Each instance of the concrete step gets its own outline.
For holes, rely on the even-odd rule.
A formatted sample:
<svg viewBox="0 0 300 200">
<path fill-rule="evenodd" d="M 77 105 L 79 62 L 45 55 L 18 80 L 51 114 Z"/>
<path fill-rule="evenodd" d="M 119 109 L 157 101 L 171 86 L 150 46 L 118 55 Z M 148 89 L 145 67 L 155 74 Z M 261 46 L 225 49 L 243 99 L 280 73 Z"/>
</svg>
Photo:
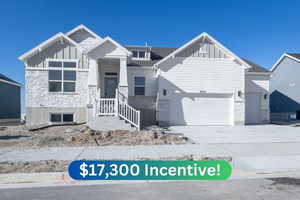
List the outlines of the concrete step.
<svg viewBox="0 0 300 200">
<path fill-rule="evenodd" d="M 98 117 L 93 117 L 89 124 L 90 128 L 96 130 L 101 130 L 105 131 L 112 130 L 117 130 L 115 129 L 124 130 L 135 131 L 136 129 L 137 128 L 133 126 L 129 123 L 128 123 L 124 120 L 116 116 L 100 116 Z"/>
<path fill-rule="evenodd" d="M 293 155 L 287 156 L 249 156 L 237 157 L 233 157 L 233 167 L 244 170 L 254 171 L 265 172 L 276 172 L 287 171 L 300 170 L 300 155 Z"/>
</svg>

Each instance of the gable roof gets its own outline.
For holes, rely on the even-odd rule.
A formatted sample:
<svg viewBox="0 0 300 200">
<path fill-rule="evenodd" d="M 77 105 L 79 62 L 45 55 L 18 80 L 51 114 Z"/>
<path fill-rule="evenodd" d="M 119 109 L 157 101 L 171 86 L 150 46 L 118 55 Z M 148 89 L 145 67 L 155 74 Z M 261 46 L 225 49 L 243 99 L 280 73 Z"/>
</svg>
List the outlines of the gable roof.
<svg viewBox="0 0 300 200">
<path fill-rule="evenodd" d="M 271 69 L 272 73 L 277 67 L 282 60 L 286 57 L 290 58 L 298 62 L 300 62 L 300 53 L 284 53 L 276 62 L 272 67 Z"/>
<path fill-rule="evenodd" d="M 217 45 L 217 47 L 218 47 L 224 51 L 226 53 L 234 59 L 232 60 L 236 60 L 238 61 L 246 67 L 244 68 L 251 68 L 251 66 L 240 58 L 233 53 L 228 49 L 221 44 L 208 34 L 204 32 L 199 35 L 182 46 L 176 50 L 174 51 L 163 59 L 155 64 L 156 67 L 167 60 L 168 59 L 174 56 L 178 53 L 189 47 L 191 45 L 196 42 L 202 38 L 206 38 Z"/>
<path fill-rule="evenodd" d="M 247 71 L 250 72 L 265 73 L 270 73 L 272 72 L 267 69 L 247 59 L 243 58 L 240 58 L 243 60 L 251 66 L 251 68 Z"/>
<path fill-rule="evenodd" d="M 61 32 L 56 34 L 47 40 L 39 44 L 39 45 L 28 51 L 19 57 L 19 60 L 24 61 L 25 61 L 29 58 L 46 48 L 50 46 L 57 41 L 63 38 L 64 39 L 71 43 L 71 44 L 75 46 L 81 51 L 82 51 L 81 47 L 74 41 L 62 33 Z"/>
<path fill-rule="evenodd" d="M 164 58 L 179 48 L 163 47 L 148 47 L 146 48 L 150 49 L 151 55 L 151 59 L 149 60 L 132 60 L 126 64 L 130 67 L 138 67 L 142 66 L 151 67 L 156 63 Z M 248 72 L 263 73 L 271 73 L 269 70 L 247 59 L 243 58 L 240 58 L 244 61 L 249 65 L 252 67 L 250 68 L 249 68 Z M 146 50 L 144 46 L 124 46 L 129 50 Z"/>
<path fill-rule="evenodd" d="M 102 40 L 102 38 L 94 32 L 82 24 L 79 25 L 71 30 L 67 33 L 66 32 L 66 36 L 69 36 L 76 32 L 80 30 L 84 30 L 89 33 L 96 38 L 100 40 Z"/>
<path fill-rule="evenodd" d="M 20 87 L 21 87 L 21 84 L 15 81 L 0 73 L 0 82 L 3 82 L 13 85 Z"/>
<path fill-rule="evenodd" d="M 90 52 L 98 47 L 99 47 L 104 44 L 104 43 L 108 41 L 110 42 L 121 49 L 124 53 L 128 55 L 132 55 L 133 54 L 124 47 L 115 41 L 111 38 L 107 36 L 108 37 L 106 37 L 100 41 L 94 44 L 91 48 L 87 50 L 87 53 Z"/>
</svg>

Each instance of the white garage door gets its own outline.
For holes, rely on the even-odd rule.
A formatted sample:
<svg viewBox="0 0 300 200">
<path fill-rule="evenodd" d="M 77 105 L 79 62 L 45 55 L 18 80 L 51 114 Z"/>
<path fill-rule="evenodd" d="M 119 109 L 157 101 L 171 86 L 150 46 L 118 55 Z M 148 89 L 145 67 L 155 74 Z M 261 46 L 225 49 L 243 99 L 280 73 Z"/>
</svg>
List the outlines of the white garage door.
<svg viewBox="0 0 300 200">
<path fill-rule="evenodd" d="M 261 119 L 260 118 L 260 114 L 261 98 L 260 93 L 246 93 L 246 101 L 245 112 L 245 116 L 246 124 L 256 124 L 260 123 Z"/>
<path fill-rule="evenodd" d="M 198 95 L 197 97 L 193 97 L 181 96 L 180 94 L 174 98 L 171 102 L 170 117 L 171 124 L 178 125 L 233 125 L 233 94 L 208 94 Z"/>
</svg>

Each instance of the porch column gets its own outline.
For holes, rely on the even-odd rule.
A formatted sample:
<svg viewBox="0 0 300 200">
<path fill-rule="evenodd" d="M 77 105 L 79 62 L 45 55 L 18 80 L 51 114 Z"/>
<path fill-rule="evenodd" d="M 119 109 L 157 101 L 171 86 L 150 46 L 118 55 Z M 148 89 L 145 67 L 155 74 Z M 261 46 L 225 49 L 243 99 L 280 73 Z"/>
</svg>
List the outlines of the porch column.
<svg viewBox="0 0 300 200">
<path fill-rule="evenodd" d="M 89 65 L 88 82 L 88 98 L 87 107 L 91 115 L 93 112 L 93 116 L 95 116 L 94 110 L 95 106 L 95 99 L 98 98 L 99 87 L 98 86 L 98 67 L 97 60 L 95 59 L 89 59 Z"/>
<path fill-rule="evenodd" d="M 119 90 L 124 96 L 128 98 L 128 89 L 127 72 L 127 57 L 124 57 L 120 58 L 120 68 L 119 83 L 119 87 L 118 85 Z"/>
</svg>

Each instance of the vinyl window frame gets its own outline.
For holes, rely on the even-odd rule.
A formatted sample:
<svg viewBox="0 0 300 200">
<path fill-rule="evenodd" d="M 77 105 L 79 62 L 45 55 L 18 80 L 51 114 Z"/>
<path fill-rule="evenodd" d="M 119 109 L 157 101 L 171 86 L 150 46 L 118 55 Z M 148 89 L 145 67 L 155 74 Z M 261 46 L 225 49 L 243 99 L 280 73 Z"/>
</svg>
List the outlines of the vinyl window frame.
<svg viewBox="0 0 300 200">
<path fill-rule="evenodd" d="M 137 76 L 134 76 L 134 81 L 133 79 L 134 83 L 134 96 L 146 96 L 146 77 L 144 76 L 139 76 L 141 75 Z M 144 78 L 144 84 L 136 84 L 135 81 L 136 78 Z M 144 88 L 144 94 L 136 94 L 136 90 L 137 86 L 139 88 Z"/>
<path fill-rule="evenodd" d="M 48 72 L 48 92 L 51 93 L 70 94 L 75 94 L 76 92 L 77 73 L 79 64 L 79 60 L 77 59 L 46 59 L 47 66 Z M 61 80 L 50 80 L 49 77 L 49 73 L 51 70 L 55 71 L 61 71 Z M 75 73 L 75 80 L 64 80 L 64 71 L 74 71 Z M 59 91 L 50 91 L 50 82 L 60 82 L 61 84 L 61 90 Z M 67 82 L 74 83 L 75 85 L 75 90 L 70 92 L 66 91 L 64 91 L 64 83 L 69 83 Z M 51 67 L 49 66 L 49 62 L 61 62 L 63 66 L 59 67 Z M 73 68 L 69 67 L 64 67 L 64 62 L 74 62 L 76 63 L 76 67 Z"/>
<path fill-rule="evenodd" d="M 137 57 L 132 56 L 132 59 L 137 60 L 147 60 L 148 58 L 148 54 L 147 56 L 148 52 L 149 51 L 143 50 L 132 50 L 132 54 L 133 52 L 137 52 Z M 140 57 L 140 52 L 143 52 L 144 53 L 144 57 Z"/>
<path fill-rule="evenodd" d="M 67 123 L 72 124 L 75 122 L 75 113 L 71 112 L 50 112 L 49 115 L 49 123 L 52 124 L 69 124 Z M 61 118 L 60 122 L 52 122 L 51 120 L 51 116 L 53 115 L 60 115 L 61 117 Z M 73 117 L 73 121 L 71 122 L 64 122 L 63 116 L 65 115 L 72 115 Z"/>
</svg>

